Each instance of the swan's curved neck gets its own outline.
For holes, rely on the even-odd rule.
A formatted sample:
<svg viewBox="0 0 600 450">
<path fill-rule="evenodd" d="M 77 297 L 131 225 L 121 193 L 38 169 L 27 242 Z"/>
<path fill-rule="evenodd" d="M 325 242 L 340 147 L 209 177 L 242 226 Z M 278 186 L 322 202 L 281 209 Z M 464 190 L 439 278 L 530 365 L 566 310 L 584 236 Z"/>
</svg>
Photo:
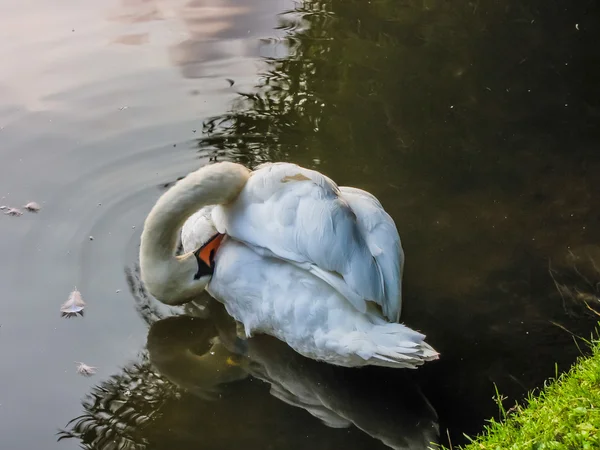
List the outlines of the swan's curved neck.
<svg viewBox="0 0 600 450">
<path fill-rule="evenodd" d="M 197 269 L 197 264 L 192 252 L 179 257 L 175 256 L 180 230 L 187 219 L 201 208 L 208 205 L 225 204 L 234 200 L 243 188 L 250 174 L 248 169 L 238 164 L 227 162 L 220 162 L 200 169 L 186 176 L 160 197 L 146 219 L 141 237 L 140 264 L 142 279 L 151 293 L 160 300 L 169 304 L 180 304 L 191 300 L 193 296 L 198 295 L 206 285 L 207 281 L 193 280 Z"/>
</svg>

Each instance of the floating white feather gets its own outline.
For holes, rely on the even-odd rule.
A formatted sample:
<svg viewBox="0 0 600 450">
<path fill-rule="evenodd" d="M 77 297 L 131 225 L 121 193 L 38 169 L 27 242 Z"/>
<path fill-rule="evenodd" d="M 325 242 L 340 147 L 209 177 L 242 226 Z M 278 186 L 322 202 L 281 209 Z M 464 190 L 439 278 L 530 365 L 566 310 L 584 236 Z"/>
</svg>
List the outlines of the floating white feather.
<svg viewBox="0 0 600 450">
<path fill-rule="evenodd" d="M 38 203 L 34 202 L 30 202 L 25 205 L 24 206 L 25 209 L 31 212 L 38 212 L 41 208 L 41 207 Z"/>
<path fill-rule="evenodd" d="M 90 366 L 82 362 L 76 362 L 77 366 L 77 373 L 84 376 L 89 377 L 93 375 L 97 372 L 97 367 Z"/>
<path fill-rule="evenodd" d="M 85 307 L 85 303 L 80 292 L 75 288 L 70 294 L 68 300 L 64 302 L 60 309 L 62 317 L 70 318 L 79 315 L 83 316 L 83 311 Z"/>
<path fill-rule="evenodd" d="M 20 210 L 16 208 L 8 207 L 9 208 L 4 208 L 6 209 L 4 214 L 11 216 L 19 216 L 23 215 L 23 212 Z"/>
</svg>

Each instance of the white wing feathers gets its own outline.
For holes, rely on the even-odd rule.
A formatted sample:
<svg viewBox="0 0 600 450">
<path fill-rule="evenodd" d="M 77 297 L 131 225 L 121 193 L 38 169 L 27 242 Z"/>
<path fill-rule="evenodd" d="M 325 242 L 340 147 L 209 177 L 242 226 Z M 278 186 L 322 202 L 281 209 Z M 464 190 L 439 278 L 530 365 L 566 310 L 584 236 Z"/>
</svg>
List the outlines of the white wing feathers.
<svg viewBox="0 0 600 450">
<path fill-rule="evenodd" d="M 217 230 L 254 247 L 263 255 L 272 255 L 289 261 L 310 271 L 336 289 L 362 313 L 367 309 L 366 301 L 373 301 L 381 306 L 386 317 L 392 321 L 398 321 L 401 301 L 400 294 L 403 256 L 399 236 L 392 219 L 385 212 L 375 197 L 361 190 L 352 188 L 340 188 L 330 179 L 317 172 L 287 163 L 264 164 L 253 172 L 241 194 L 232 204 L 216 206 L 212 212 L 212 218 Z"/>
<path fill-rule="evenodd" d="M 398 232 L 393 219 L 387 214 L 378 200 L 371 194 L 365 191 L 350 187 L 340 187 L 343 196 L 356 214 L 361 233 L 366 239 L 366 243 L 380 270 L 384 285 L 384 293 L 387 301 L 382 305 L 384 315 L 394 321 L 398 321 L 401 311 L 401 290 L 404 265 L 404 254 Z"/>
</svg>

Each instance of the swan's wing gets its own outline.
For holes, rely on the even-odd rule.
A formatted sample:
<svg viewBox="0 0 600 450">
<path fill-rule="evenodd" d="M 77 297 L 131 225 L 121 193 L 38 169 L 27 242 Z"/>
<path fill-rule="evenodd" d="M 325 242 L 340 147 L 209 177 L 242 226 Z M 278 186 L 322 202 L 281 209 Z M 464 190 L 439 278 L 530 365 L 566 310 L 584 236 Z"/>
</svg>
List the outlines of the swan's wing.
<svg viewBox="0 0 600 450">
<path fill-rule="evenodd" d="M 371 253 L 375 259 L 383 277 L 385 297 L 384 312 L 386 317 L 395 316 L 398 322 L 401 310 L 401 293 L 404 264 L 404 255 L 399 234 L 392 218 L 384 209 L 376 197 L 369 193 L 360 189 L 349 187 L 339 187 L 342 195 L 356 215 L 359 226 Z"/>
<path fill-rule="evenodd" d="M 332 180 L 317 172 L 287 163 L 274 163 L 260 166 L 251 176 L 239 197 L 231 204 L 214 207 L 212 217 L 218 231 L 262 250 L 263 254 L 270 254 L 292 262 L 308 270 L 328 283 L 342 294 L 361 312 L 366 312 L 366 301 L 373 301 L 381 305 L 389 320 L 396 320 L 399 312 L 399 300 L 392 289 L 389 299 L 385 291 L 385 277 L 370 250 L 357 216 Z"/>
</svg>

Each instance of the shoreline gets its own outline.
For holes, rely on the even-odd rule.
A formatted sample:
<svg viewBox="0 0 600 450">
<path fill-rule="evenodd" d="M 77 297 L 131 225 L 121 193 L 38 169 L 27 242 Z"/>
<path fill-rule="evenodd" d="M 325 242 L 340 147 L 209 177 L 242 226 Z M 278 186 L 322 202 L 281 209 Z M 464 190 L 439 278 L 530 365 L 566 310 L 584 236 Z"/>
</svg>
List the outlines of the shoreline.
<svg viewBox="0 0 600 450">
<path fill-rule="evenodd" d="M 490 419 L 481 434 L 470 439 L 471 443 L 458 447 L 439 447 L 445 450 L 505 450 L 580 449 L 584 450 L 600 448 L 600 340 L 594 339 L 588 343 L 591 353 L 587 356 L 580 356 L 568 371 L 544 383 L 544 387 L 538 391 L 530 393 L 522 405 L 518 404 L 506 411 L 502 405 L 502 397 L 498 395 L 497 400 L 503 420 Z"/>
</svg>

